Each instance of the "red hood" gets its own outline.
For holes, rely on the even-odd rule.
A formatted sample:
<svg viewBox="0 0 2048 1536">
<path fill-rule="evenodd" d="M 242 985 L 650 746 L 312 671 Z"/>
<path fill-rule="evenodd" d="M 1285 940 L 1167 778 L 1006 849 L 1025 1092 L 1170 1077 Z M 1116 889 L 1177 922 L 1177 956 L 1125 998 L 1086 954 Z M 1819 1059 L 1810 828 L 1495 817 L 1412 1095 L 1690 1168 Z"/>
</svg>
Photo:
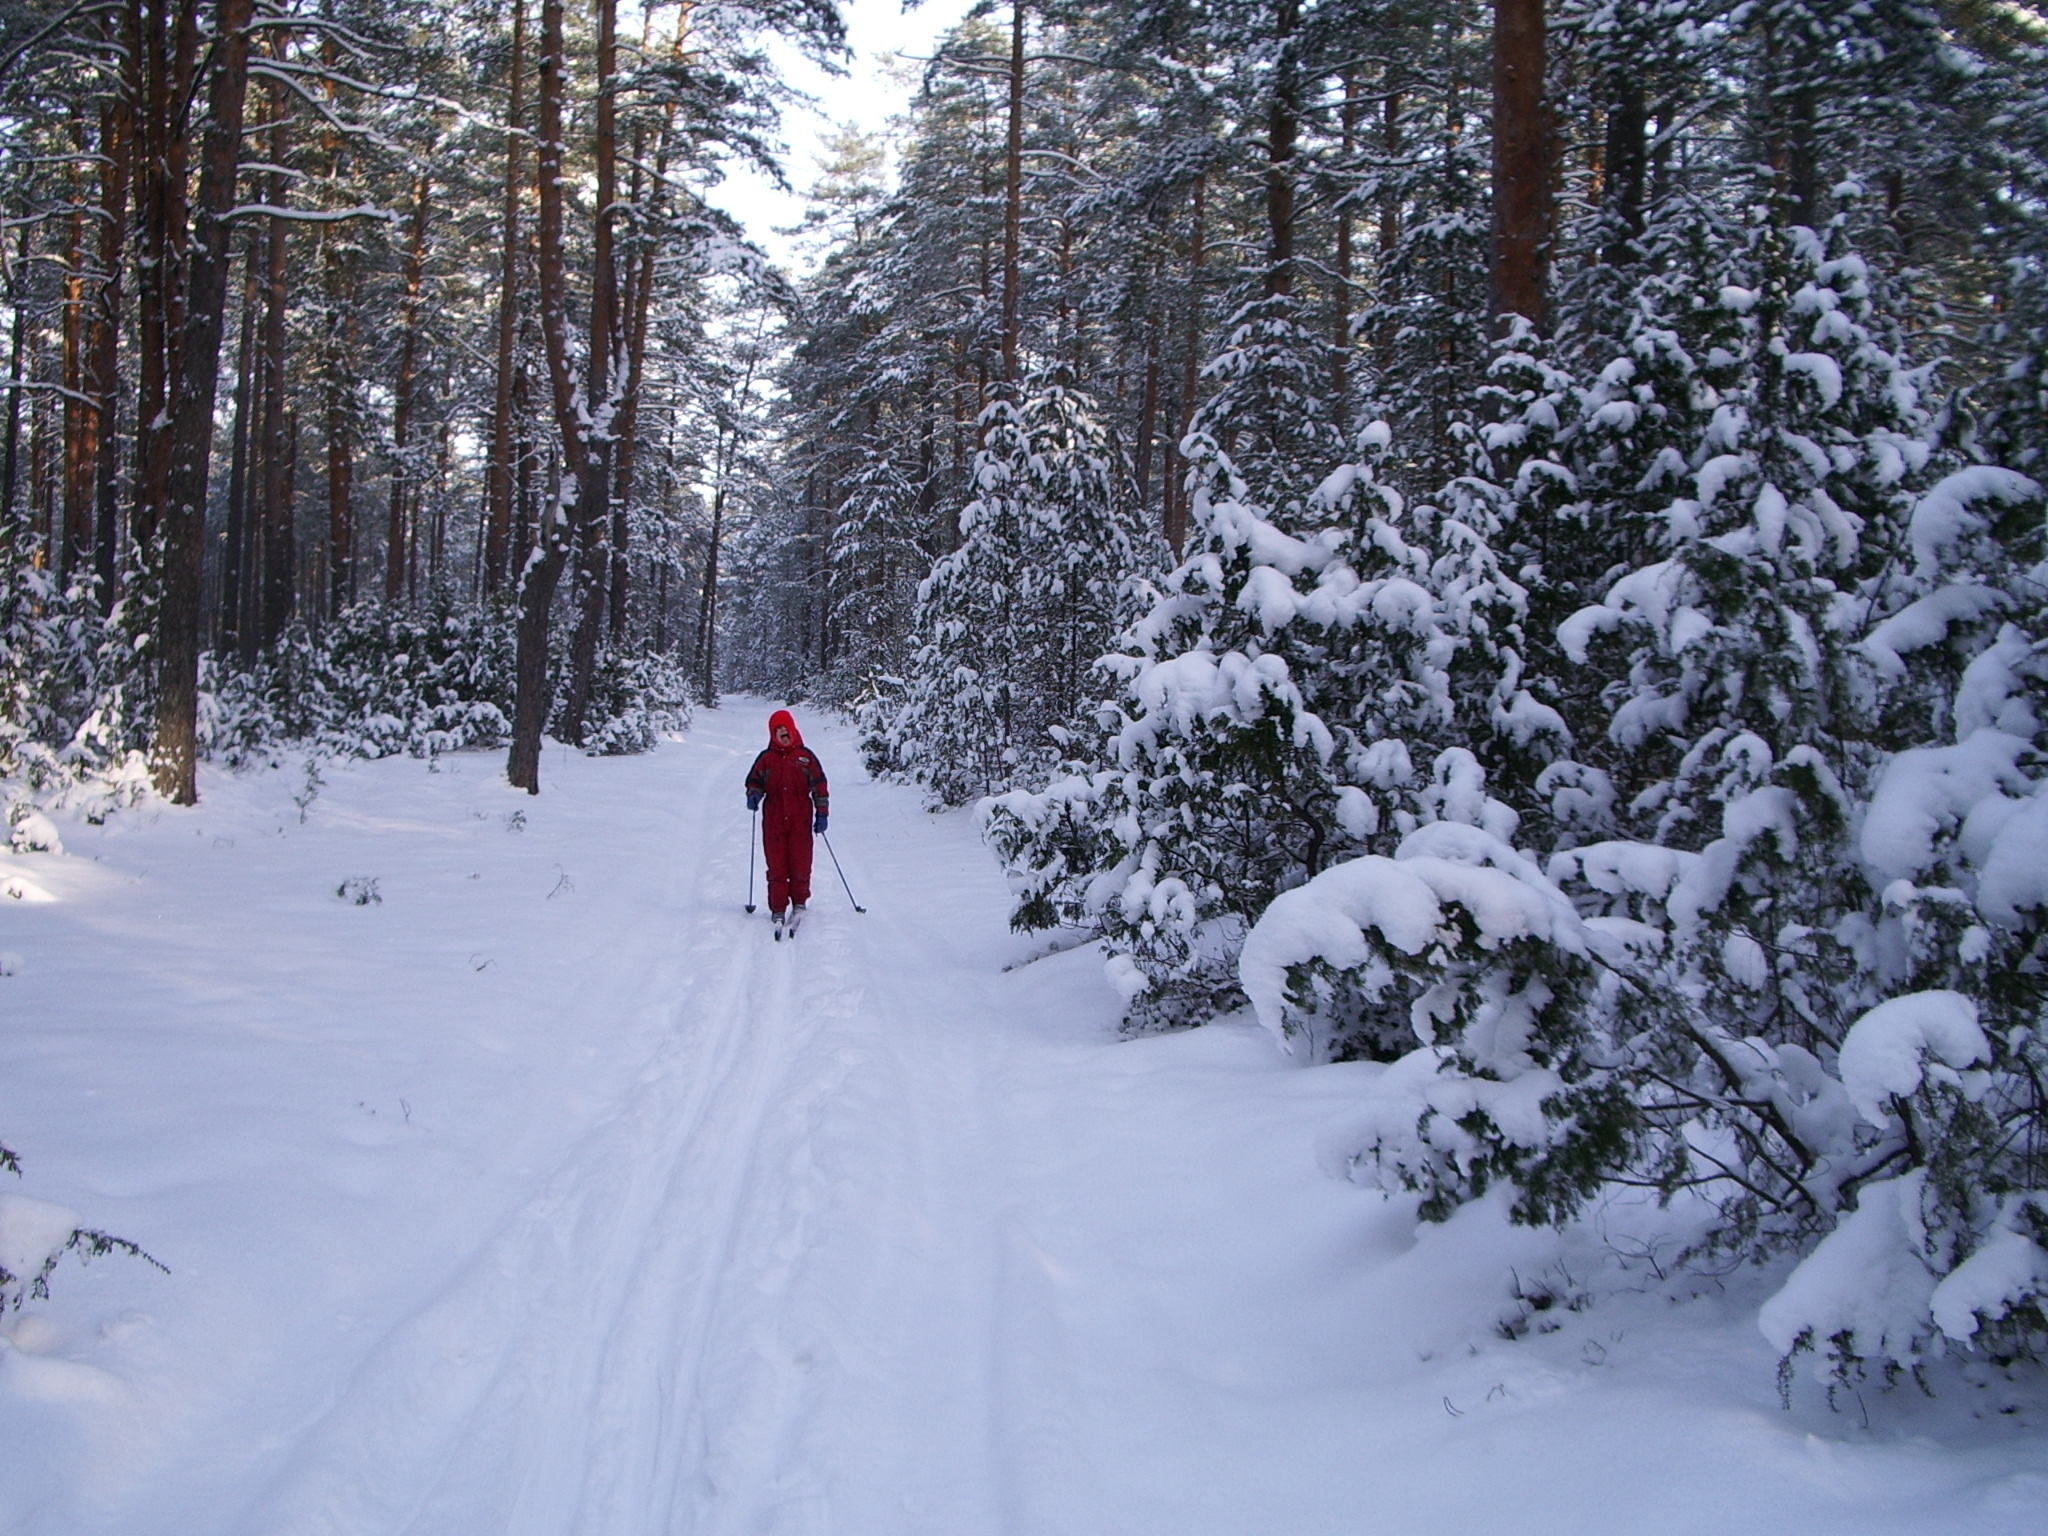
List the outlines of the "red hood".
<svg viewBox="0 0 2048 1536">
<path fill-rule="evenodd" d="M 786 726 L 790 731 L 792 739 L 792 749 L 803 746 L 803 738 L 791 713 L 786 708 L 773 712 L 768 720 L 769 743 L 771 747 L 776 746 L 775 733 L 778 727 Z"/>
</svg>

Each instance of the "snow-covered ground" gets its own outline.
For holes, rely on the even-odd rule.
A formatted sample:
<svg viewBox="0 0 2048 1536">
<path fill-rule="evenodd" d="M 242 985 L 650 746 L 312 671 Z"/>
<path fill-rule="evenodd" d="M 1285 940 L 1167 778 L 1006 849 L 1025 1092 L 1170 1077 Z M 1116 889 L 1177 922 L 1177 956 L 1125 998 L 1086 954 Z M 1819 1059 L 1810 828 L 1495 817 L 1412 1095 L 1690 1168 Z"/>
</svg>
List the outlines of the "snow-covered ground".
<svg viewBox="0 0 2048 1536">
<path fill-rule="evenodd" d="M 590 761 L 550 747 L 538 799 L 507 789 L 497 755 L 327 766 L 311 801 L 302 768 L 203 779 L 204 804 L 62 827 L 67 852 L 0 859 L 0 1136 L 25 1163 L 8 1187 L 143 1244 L 171 1273 L 116 1256 L 57 1271 L 52 1297 L 0 1319 L 0 1531 L 71 1533 L 833 1533 L 837 1536 L 1313 1536 L 1683 1532 L 2036 1533 L 2048 1528 L 2048 1420 L 2038 1388 L 1984 1368 L 1944 1374 L 1939 1397 L 1867 1388 L 1832 1410 L 1809 1384 L 1783 1409 L 1754 1310 L 1774 1276 L 1675 1276 L 1659 1262 L 1656 1216 L 1618 1209 L 1566 1236 L 1508 1228 L 1491 1206 L 1418 1230 L 1411 1208 L 1320 1172 L 1315 1145 L 1377 1067 L 1291 1067 L 1249 1020 L 1123 1044 L 1097 956 L 1006 932 L 1003 885 L 966 815 L 926 816 L 913 791 L 863 782 L 848 733 L 806 721 L 834 781 L 834 841 L 869 915 L 854 914 L 823 860 L 810 925 L 786 946 L 744 913 L 750 832 L 738 789 L 767 707 L 735 699 L 647 758 Z"/>
</svg>

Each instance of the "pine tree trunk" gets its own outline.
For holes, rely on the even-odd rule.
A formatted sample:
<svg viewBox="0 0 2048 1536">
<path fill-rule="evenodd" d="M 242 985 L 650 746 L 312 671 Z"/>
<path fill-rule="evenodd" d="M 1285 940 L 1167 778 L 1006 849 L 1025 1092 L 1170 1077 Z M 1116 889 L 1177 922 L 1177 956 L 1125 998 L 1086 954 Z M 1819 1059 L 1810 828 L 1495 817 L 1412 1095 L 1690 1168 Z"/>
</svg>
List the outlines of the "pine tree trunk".
<svg viewBox="0 0 2048 1536">
<path fill-rule="evenodd" d="M 0 522 L 4 527 L 10 564 L 18 556 L 22 542 L 19 530 L 27 519 L 16 520 L 16 503 L 24 357 L 29 326 L 26 318 L 28 254 L 30 247 L 30 225 L 25 221 L 20 228 L 17 252 L 10 275 L 10 321 L 8 412 L 4 451 L 4 461 L 0 461 Z"/>
<path fill-rule="evenodd" d="M 93 312 L 90 386 L 98 422 L 95 477 L 94 560 L 103 611 L 110 611 L 117 597 L 120 505 L 118 418 L 120 391 L 119 349 L 128 227 L 134 108 L 138 63 L 126 24 L 135 14 L 130 6 L 122 24 L 124 55 L 120 83 L 113 101 L 103 110 L 101 122 L 100 286 Z"/>
<path fill-rule="evenodd" d="M 1180 420 L 1175 451 L 1167 460 L 1170 484 L 1165 534 L 1176 557 L 1182 552 L 1186 536 L 1187 498 L 1178 463 L 1178 444 L 1189 434 L 1196 405 L 1199 375 L 1202 328 L 1202 291 L 1206 230 L 1206 175 L 1198 175 L 1191 189 L 1189 255 Z"/>
<path fill-rule="evenodd" d="M 1623 265 L 1640 258 L 1634 244 L 1645 230 L 1644 205 L 1648 163 L 1646 98 L 1640 80 L 1626 69 L 1618 69 L 1610 82 L 1604 151 L 1605 191 L 1603 202 L 1613 232 L 1603 251 L 1603 260 L 1610 265 Z"/>
<path fill-rule="evenodd" d="M 138 217 L 138 339 L 135 502 L 130 521 L 131 540 L 147 561 L 159 562 L 158 533 L 167 505 L 173 443 L 171 409 L 179 390 L 186 267 L 190 235 L 187 204 L 189 140 L 174 117 L 191 95 L 198 47 L 197 0 L 150 0 L 136 22 L 142 39 L 142 100 L 136 135 Z"/>
<path fill-rule="evenodd" d="M 287 364 L 287 309 L 289 298 L 290 220 L 274 214 L 269 221 L 266 301 L 262 355 L 262 537 L 261 640 L 265 649 L 277 644 L 296 607 L 296 546 L 291 468 L 291 418 Z M 283 166 L 289 150 L 285 92 L 274 85 L 269 104 L 275 117 L 270 136 L 271 163 Z M 289 199 L 290 181 L 282 171 L 271 174 L 268 194 L 271 205 L 283 209 Z"/>
<path fill-rule="evenodd" d="M 566 475 L 585 457 L 569 353 L 562 179 L 564 69 L 562 0 L 542 0 L 537 102 L 538 280 L 541 327 L 555 418 Z M 520 575 L 514 712 L 506 775 L 513 786 L 538 794 L 540 752 L 548 708 L 548 635 L 551 606 L 575 533 L 561 492 L 539 520 L 536 547 L 527 558 Z"/>
<path fill-rule="evenodd" d="M 422 290 L 426 235 L 429 218 L 431 185 L 429 177 L 423 170 L 415 187 L 415 205 L 404 271 L 405 295 L 402 308 L 400 355 L 393 410 L 393 463 L 387 522 L 385 602 L 396 608 L 404 600 L 411 553 L 411 534 L 409 517 L 410 465 L 408 453 L 417 367 L 418 313 Z"/>
<path fill-rule="evenodd" d="M 1293 292 L 1296 203 L 1294 159 L 1301 115 L 1301 86 L 1295 41 L 1299 20 L 1297 0 L 1277 0 L 1274 16 L 1275 33 L 1281 43 L 1268 115 L 1266 193 L 1269 257 L 1266 288 L 1270 296 L 1288 296 Z"/>
<path fill-rule="evenodd" d="M 1348 204 L 1336 210 L 1336 232 L 1332 374 L 1333 395 L 1341 422 L 1349 383 L 1349 365 L 1351 349 L 1351 307 L 1354 283 L 1353 218 Z M 1347 167 L 1352 161 L 1359 114 L 1356 73 L 1348 68 L 1339 77 L 1341 94 L 1340 121 L 1342 160 Z"/>
<path fill-rule="evenodd" d="M 580 456 L 572 450 L 567 462 L 580 464 L 575 510 L 577 541 L 576 626 L 570 646 L 570 676 L 561 718 L 562 735 L 574 745 L 582 746 L 612 561 L 610 521 L 618 397 L 618 290 L 615 251 L 615 224 L 617 197 L 616 112 L 617 61 L 616 0 L 597 0 L 598 28 L 595 137 L 596 209 L 590 332 L 584 399 L 589 403 L 589 419 L 582 424 Z"/>
<path fill-rule="evenodd" d="M 229 212 L 234 204 L 246 93 L 253 0 L 217 0 L 212 63 L 185 309 L 179 318 L 179 375 L 171 420 L 171 449 L 162 522 L 162 590 L 157 614 L 158 696 L 152 755 L 153 776 L 158 791 L 177 804 L 196 804 L 197 695 L 206 499 L 229 261 Z"/>
<path fill-rule="evenodd" d="M 1548 325 L 1547 268 L 1553 224 L 1550 136 L 1544 79 L 1546 36 L 1543 0 L 1495 0 L 1493 43 L 1493 198 L 1492 311 L 1498 326 L 1509 316 L 1520 315 L 1542 330 Z"/>
<path fill-rule="evenodd" d="M 256 632 L 245 620 L 245 582 L 255 571 L 250 555 L 253 543 L 248 490 L 248 472 L 256 362 L 256 316 L 258 308 L 257 262 L 264 243 L 253 237 L 245 241 L 243 263 L 244 276 L 236 369 L 236 382 L 222 567 L 218 646 L 223 653 L 234 652 L 246 662 L 254 656 Z"/>
<path fill-rule="evenodd" d="M 483 563 L 483 590 L 493 596 L 505 586 L 512 543 L 514 484 L 514 390 L 518 310 L 520 172 L 526 9 L 524 0 L 512 0 L 513 27 L 505 153 L 505 178 L 493 426 L 486 481 L 487 525 Z"/>
<path fill-rule="evenodd" d="M 1004 220 L 1002 254 L 1002 305 L 1001 338 L 1003 378 L 1007 384 L 1017 380 L 1020 311 L 1022 134 L 1025 94 L 1025 45 L 1026 17 L 1024 0 L 1012 0 L 1011 47 L 1008 82 L 1008 113 L 1006 135 Z"/>
<path fill-rule="evenodd" d="M 62 526 L 55 569 L 66 581 L 92 568 L 97 415 L 87 391 L 87 302 L 85 182 L 79 161 L 91 150 L 82 120 L 73 119 L 73 144 L 79 158 L 72 160 L 70 175 L 71 213 L 68 221 L 61 326 L 63 403 L 62 408 Z"/>
</svg>

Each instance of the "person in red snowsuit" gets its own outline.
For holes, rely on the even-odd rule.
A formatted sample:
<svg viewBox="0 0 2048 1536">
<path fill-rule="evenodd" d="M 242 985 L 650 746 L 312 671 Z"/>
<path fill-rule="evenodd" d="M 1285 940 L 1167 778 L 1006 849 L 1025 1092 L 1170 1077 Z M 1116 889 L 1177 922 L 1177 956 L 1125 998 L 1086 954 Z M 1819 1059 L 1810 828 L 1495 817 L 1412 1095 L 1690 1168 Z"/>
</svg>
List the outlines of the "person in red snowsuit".
<svg viewBox="0 0 2048 1536">
<path fill-rule="evenodd" d="M 810 895 L 814 835 L 827 830 L 829 803 L 827 778 L 818 757 L 804 745 L 790 711 L 776 710 L 769 719 L 769 746 L 758 755 L 744 782 L 749 810 L 760 809 L 763 850 L 766 862 L 768 904 L 775 920 L 781 923 L 789 905 L 804 911 Z"/>
</svg>

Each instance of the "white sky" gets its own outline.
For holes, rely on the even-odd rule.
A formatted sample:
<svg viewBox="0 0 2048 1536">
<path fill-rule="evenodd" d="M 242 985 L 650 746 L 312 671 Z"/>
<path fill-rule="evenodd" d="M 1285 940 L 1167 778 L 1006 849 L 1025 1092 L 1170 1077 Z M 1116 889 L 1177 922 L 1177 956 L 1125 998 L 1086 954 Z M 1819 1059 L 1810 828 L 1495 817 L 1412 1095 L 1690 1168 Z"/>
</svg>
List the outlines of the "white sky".
<svg viewBox="0 0 2048 1536">
<path fill-rule="evenodd" d="M 855 57 L 846 76 L 828 77 L 786 46 L 772 49 L 791 85 L 817 99 L 816 108 L 793 106 L 784 113 L 783 136 L 789 150 L 783 162 L 795 195 L 783 193 L 751 168 L 735 168 L 708 200 L 739 218 L 755 241 L 793 274 L 809 265 L 790 239 L 774 231 L 798 224 L 803 212 L 802 194 L 817 178 L 823 138 L 837 124 L 851 123 L 868 132 L 879 131 L 908 105 L 911 88 L 886 75 L 899 53 L 929 56 L 936 38 L 966 15 L 974 0 L 927 0 L 906 14 L 899 0 L 841 0 Z"/>
</svg>

